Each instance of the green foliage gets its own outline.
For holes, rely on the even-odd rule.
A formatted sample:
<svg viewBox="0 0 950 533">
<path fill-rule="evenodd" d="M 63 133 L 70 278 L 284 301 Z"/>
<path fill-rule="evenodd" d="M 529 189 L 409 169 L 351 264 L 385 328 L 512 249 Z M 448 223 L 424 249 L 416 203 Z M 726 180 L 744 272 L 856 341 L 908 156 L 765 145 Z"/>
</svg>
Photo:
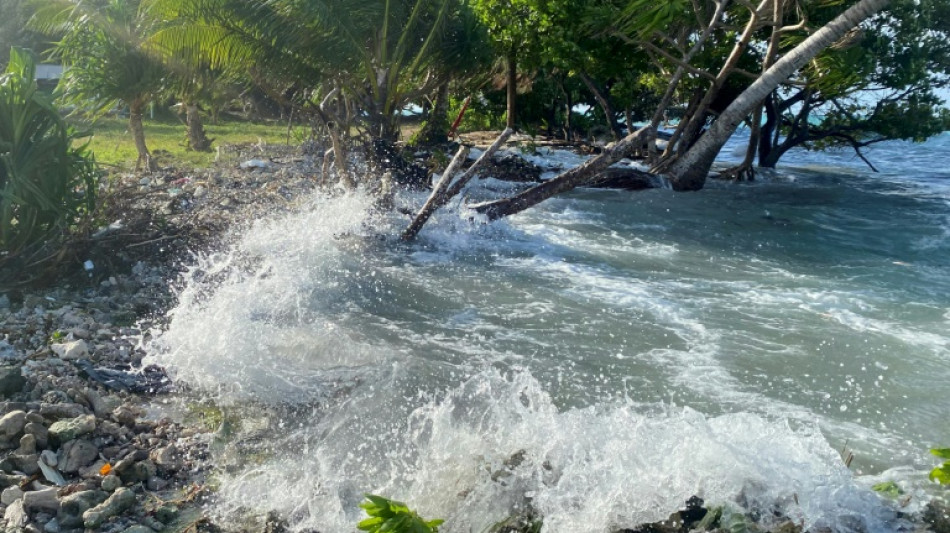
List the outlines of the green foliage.
<svg viewBox="0 0 950 533">
<path fill-rule="evenodd" d="M 462 133 L 466 132 L 496 130 L 505 128 L 505 107 L 503 91 L 490 91 L 492 92 L 481 93 L 472 98 L 459 127 L 458 131 Z M 454 122 L 463 104 L 464 98 L 451 97 L 448 116 Z"/>
<path fill-rule="evenodd" d="M 878 493 L 891 498 L 897 498 L 905 492 L 893 481 L 885 481 L 874 485 L 870 488 Z"/>
<path fill-rule="evenodd" d="M 7 69 L 0 79 L 0 250 L 4 261 L 25 253 L 37 252 L 46 245 L 54 247 L 94 210 L 98 175 L 91 157 L 85 147 L 73 148 L 72 143 L 76 136 L 63 120 L 47 96 L 39 92 L 34 78 L 35 68 L 34 60 L 23 50 L 13 49 Z"/>
<path fill-rule="evenodd" d="M 439 524 L 443 524 L 443 520 L 436 520 L 426 521 L 408 508 L 404 503 L 371 494 L 365 494 L 366 501 L 359 505 L 370 517 L 358 523 L 357 528 L 362 531 L 373 533 L 437 533 Z"/>
<path fill-rule="evenodd" d="M 933 481 L 935 481 L 945 485 L 950 485 L 950 448 L 938 448 L 930 450 L 932 454 L 942 459 L 948 459 L 943 464 L 933 469 L 930 473 L 929 478 Z"/>
</svg>

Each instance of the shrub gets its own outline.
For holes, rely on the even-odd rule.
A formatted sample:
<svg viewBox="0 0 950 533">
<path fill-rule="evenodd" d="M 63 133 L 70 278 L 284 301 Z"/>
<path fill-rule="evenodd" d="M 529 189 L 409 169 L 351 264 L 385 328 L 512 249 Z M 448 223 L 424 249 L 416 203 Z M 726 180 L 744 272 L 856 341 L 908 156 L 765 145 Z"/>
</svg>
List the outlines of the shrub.
<svg viewBox="0 0 950 533">
<path fill-rule="evenodd" d="M 438 533 L 438 526 L 444 521 L 440 520 L 425 521 L 403 503 L 371 494 L 365 494 L 367 500 L 359 505 L 370 516 L 356 525 L 359 530 L 374 533 L 390 532 L 395 533 Z"/>
<path fill-rule="evenodd" d="M 35 65 L 33 58 L 26 51 L 14 48 L 6 71 L 0 77 L 0 266 L 14 259 L 25 266 L 36 262 L 41 253 L 49 254 L 64 242 L 65 237 L 91 213 L 94 207 L 98 176 L 91 156 L 84 146 L 72 147 L 76 135 L 66 124 L 48 96 L 40 92 L 34 79 Z"/>
</svg>

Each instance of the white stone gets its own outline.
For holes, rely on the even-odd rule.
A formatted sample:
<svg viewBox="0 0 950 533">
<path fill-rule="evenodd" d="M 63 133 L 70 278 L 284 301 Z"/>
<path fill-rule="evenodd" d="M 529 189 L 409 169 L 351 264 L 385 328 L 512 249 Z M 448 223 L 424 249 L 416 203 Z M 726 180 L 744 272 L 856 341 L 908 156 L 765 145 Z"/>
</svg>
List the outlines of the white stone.
<svg viewBox="0 0 950 533">
<path fill-rule="evenodd" d="M 50 345 L 51 350 L 58 356 L 63 359 L 68 360 L 77 359 L 89 356 L 89 347 L 85 340 L 81 340 Z"/>
</svg>

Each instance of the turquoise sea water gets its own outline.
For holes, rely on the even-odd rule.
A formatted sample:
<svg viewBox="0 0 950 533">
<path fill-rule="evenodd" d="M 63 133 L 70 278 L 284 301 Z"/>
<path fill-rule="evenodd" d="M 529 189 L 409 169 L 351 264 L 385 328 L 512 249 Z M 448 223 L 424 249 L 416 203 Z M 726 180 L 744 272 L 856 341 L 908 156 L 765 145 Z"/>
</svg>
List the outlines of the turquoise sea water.
<svg viewBox="0 0 950 533">
<path fill-rule="evenodd" d="M 712 183 L 702 192 L 580 190 L 490 226 L 473 223 L 458 208 L 438 214 L 413 245 L 387 238 L 407 223 L 401 216 L 370 214 L 365 196 L 314 197 L 296 213 L 260 222 L 239 236 L 231 250 L 201 258 L 187 278 L 168 328 L 149 348 L 152 358 L 220 404 L 255 407 L 254 462 L 222 457 L 237 464 L 223 480 L 216 509 L 226 516 L 238 509 L 278 509 L 297 530 L 350 531 L 361 515 L 357 503 L 367 490 L 410 502 L 425 515 L 446 518 L 445 531 L 477 531 L 527 508 L 545 516 L 545 531 L 606 531 L 664 518 L 691 495 L 768 515 L 774 510 L 803 524 L 843 531 L 893 531 L 901 527 L 896 503 L 884 501 L 868 488 L 878 480 L 895 480 L 906 492 L 903 511 L 914 511 L 929 497 L 927 448 L 950 442 L 950 133 L 922 144 L 886 143 L 866 153 L 882 172 L 872 175 L 852 153 L 791 152 L 777 170 L 763 172 L 753 184 Z M 724 162 L 741 156 L 741 139 L 723 151 Z M 406 208 L 421 205 L 422 195 L 399 198 Z M 565 163 L 571 155 L 544 152 L 540 157 Z M 840 458 L 843 447 L 856 456 L 849 470 Z M 504 188 L 489 179 L 478 187 Z"/>
</svg>

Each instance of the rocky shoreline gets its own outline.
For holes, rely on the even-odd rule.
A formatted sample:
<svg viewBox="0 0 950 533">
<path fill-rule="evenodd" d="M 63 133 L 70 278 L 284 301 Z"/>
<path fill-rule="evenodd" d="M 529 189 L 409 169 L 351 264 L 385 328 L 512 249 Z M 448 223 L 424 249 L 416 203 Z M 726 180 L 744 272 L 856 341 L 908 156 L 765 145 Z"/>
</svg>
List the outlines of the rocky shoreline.
<svg viewBox="0 0 950 533">
<path fill-rule="evenodd" d="M 142 366 L 142 343 L 150 326 L 157 325 L 174 300 L 174 283 L 189 252 L 221 241 L 227 230 L 266 212 L 285 208 L 317 186 L 312 159 L 270 146 L 266 159 L 253 147 L 245 147 L 232 158 L 255 162 L 242 168 L 235 164 L 191 172 L 169 169 L 146 176 L 122 175 L 112 181 L 110 224 L 98 230 L 85 245 L 80 258 L 53 287 L 37 289 L 21 288 L 5 290 L 0 297 L 0 510 L 7 532 L 65 533 L 87 531 L 146 533 L 156 531 L 217 531 L 199 510 L 211 461 L 207 450 L 213 428 L 167 417 L 155 405 L 175 390 L 161 368 Z"/>
<path fill-rule="evenodd" d="M 175 285 L 192 251 L 227 244 L 228 232 L 276 210 L 286 210 L 319 187 L 320 160 L 287 148 L 243 147 L 218 167 L 190 172 L 170 169 L 148 175 L 118 175 L 112 185 L 112 210 L 107 215 L 109 221 L 90 238 L 70 272 L 51 288 L 6 290 L 0 298 L 0 511 L 6 532 L 71 533 L 90 531 L 135 533 L 221 531 L 201 509 L 213 491 L 207 488 L 213 471 L 211 448 L 219 420 L 208 423 L 171 414 L 162 404 L 187 396 L 157 367 L 144 367 L 142 346 L 153 327 L 161 328 L 165 312 L 174 304 Z M 700 523 L 707 513 L 700 500 L 662 522 L 623 531 L 681 533 L 693 530 L 736 530 L 718 518 Z M 926 515 L 914 519 L 914 530 L 950 533 L 946 508 L 930 505 Z M 538 521 L 516 519 L 498 525 L 495 531 L 535 531 Z M 246 531 L 280 531 L 283 527 L 278 517 L 261 517 L 255 526 L 245 527 Z M 802 529 L 788 521 L 775 531 L 794 533 Z M 744 530 L 761 530 L 743 521 Z"/>
</svg>

